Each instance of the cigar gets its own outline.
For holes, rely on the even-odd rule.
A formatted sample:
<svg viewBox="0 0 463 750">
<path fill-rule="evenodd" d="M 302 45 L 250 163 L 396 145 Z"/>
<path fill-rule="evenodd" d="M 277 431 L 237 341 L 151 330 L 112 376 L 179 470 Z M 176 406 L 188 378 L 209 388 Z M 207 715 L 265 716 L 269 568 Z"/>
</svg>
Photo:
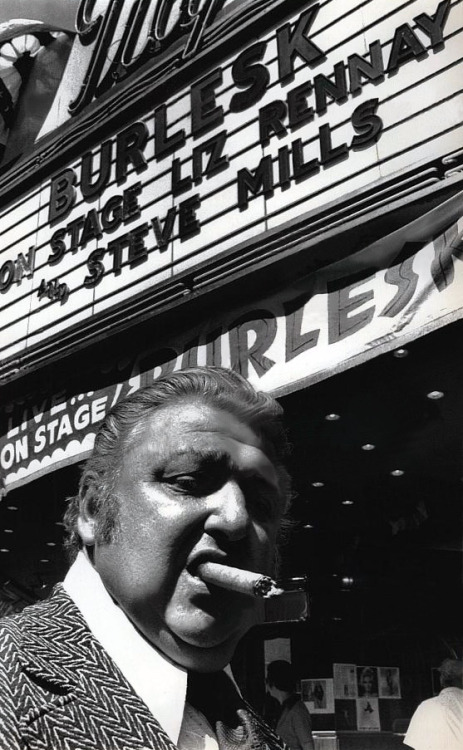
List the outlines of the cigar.
<svg viewBox="0 0 463 750">
<path fill-rule="evenodd" d="M 198 565 L 198 575 L 204 582 L 213 584 L 226 589 L 256 597 L 264 598 L 268 598 L 282 594 L 283 590 L 277 587 L 276 583 L 271 577 L 250 571 L 229 566 L 214 562 L 206 562 Z"/>
</svg>

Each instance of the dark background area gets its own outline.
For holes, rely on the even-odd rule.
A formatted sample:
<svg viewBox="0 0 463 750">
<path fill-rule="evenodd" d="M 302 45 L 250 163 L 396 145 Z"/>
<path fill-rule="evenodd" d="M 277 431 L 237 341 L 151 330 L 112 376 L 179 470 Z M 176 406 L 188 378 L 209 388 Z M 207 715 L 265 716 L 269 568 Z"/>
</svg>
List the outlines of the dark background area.
<svg viewBox="0 0 463 750">
<path fill-rule="evenodd" d="M 357 634 L 378 632 L 404 625 L 415 627 L 417 622 L 437 630 L 461 628 L 462 616 L 463 445 L 462 402 L 463 355 L 460 340 L 462 329 L 459 323 L 415 341 L 402 350 L 391 352 L 283 400 L 294 445 L 290 468 L 297 493 L 293 511 L 301 525 L 288 550 L 286 570 L 292 574 L 308 575 L 314 616 L 323 621 L 339 622 Z M 336 414 L 340 418 L 330 422 L 325 416 Z"/>
</svg>

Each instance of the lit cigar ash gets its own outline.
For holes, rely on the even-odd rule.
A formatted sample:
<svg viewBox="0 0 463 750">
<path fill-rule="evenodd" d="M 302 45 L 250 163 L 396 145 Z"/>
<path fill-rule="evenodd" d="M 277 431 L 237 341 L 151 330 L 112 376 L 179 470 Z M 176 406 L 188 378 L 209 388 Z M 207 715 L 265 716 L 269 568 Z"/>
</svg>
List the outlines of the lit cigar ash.
<svg viewBox="0 0 463 750">
<path fill-rule="evenodd" d="M 282 594 L 283 590 L 277 587 L 275 581 L 268 576 L 253 572 L 213 562 L 207 562 L 198 565 L 198 575 L 204 582 L 213 584 L 223 588 L 252 596 L 264 598 L 268 598 Z"/>
</svg>

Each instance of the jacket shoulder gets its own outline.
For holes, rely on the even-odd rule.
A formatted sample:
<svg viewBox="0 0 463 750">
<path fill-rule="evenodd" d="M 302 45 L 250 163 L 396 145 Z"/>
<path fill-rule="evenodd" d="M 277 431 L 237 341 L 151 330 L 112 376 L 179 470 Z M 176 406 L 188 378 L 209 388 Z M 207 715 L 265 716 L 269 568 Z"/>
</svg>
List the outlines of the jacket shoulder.
<svg viewBox="0 0 463 750">
<path fill-rule="evenodd" d="M 15 681 L 19 674 L 19 667 L 20 655 L 23 650 L 24 642 L 24 636 L 28 634 L 34 623 L 46 622 L 50 610 L 52 598 L 29 606 L 17 614 L 8 616 L 0 619 L 0 682 L 5 680 L 9 682 Z M 1 704 L 1 693 L 0 695 L 0 706 Z"/>
<path fill-rule="evenodd" d="M 59 584 L 48 599 L 29 606 L 17 614 L 0 619 L 0 750 L 21 750 L 23 746 L 23 722 L 30 709 L 43 699 L 46 694 L 45 685 L 48 678 L 46 661 L 43 656 L 49 654 L 56 655 L 68 638 L 68 630 L 59 634 L 60 627 L 68 621 L 80 623 L 79 618 L 71 599 Z M 51 671 L 56 668 L 52 664 Z"/>
<path fill-rule="evenodd" d="M 54 646 L 58 648 L 67 642 L 70 627 L 66 629 L 65 625 L 70 623 L 78 629 L 84 629 L 80 619 L 80 614 L 62 586 L 58 584 L 54 589 L 50 597 L 35 604 L 26 607 L 20 613 L 0 619 L 0 684 L 5 681 L 14 685 L 20 678 L 23 656 L 26 655 L 26 660 L 39 660 L 42 650 L 46 652 Z"/>
<path fill-rule="evenodd" d="M 20 658 L 21 644 L 21 629 L 18 615 L 0 619 L 0 747 L 4 750 L 17 750 L 22 747 L 20 735 L 20 722 L 18 708 L 18 694 L 20 687 L 22 667 Z"/>
<path fill-rule="evenodd" d="M 14 643 L 19 647 L 22 639 L 22 633 L 27 630 L 31 622 L 39 622 L 44 618 L 46 618 L 53 609 L 55 601 L 65 600 L 68 598 L 61 586 L 56 586 L 51 594 L 49 598 L 31 605 L 27 606 L 19 613 L 0 618 L 0 645 L 3 640 Z M 0 650 L 0 660 L 5 654 Z"/>
<path fill-rule="evenodd" d="M 0 619 L 0 679 L 5 669 L 7 669 L 10 662 L 21 647 L 21 630 L 20 619 L 21 615 L 14 615 Z"/>
</svg>

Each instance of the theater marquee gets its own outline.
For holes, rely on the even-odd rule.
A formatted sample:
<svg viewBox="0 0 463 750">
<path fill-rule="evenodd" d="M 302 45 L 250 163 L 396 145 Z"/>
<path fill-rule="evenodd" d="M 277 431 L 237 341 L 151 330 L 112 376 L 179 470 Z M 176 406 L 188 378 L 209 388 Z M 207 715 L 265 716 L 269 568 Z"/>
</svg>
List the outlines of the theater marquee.
<svg viewBox="0 0 463 750">
<path fill-rule="evenodd" d="M 404 5 L 394 1 L 378 12 L 378 3 L 352 3 L 348 10 L 342 0 L 299 4 L 299 12 L 262 35 L 162 101 L 147 92 L 144 113 L 78 156 L 0 213 L 2 244 L 0 251 L 1 358 L 13 357 L 94 317 L 104 319 L 116 306 L 129 305 L 131 300 L 218 258 L 237 246 L 304 215 L 415 164 L 450 153 L 461 140 L 460 60 L 462 15 L 458 2 L 422 0 Z M 109 86 L 109 74 L 116 62 L 125 64 L 131 75 L 119 85 L 113 75 L 110 86 L 137 84 L 139 73 L 162 61 L 162 49 L 148 60 L 133 13 L 126 18 L 125 45 L 112 50 L 103 64 L 103 54 L 130 4 L 112 3 L 113 15 L 91 13 L 92 3 L 81 2 L 78 17 L 78 41 L 91 37 L 86 64 L 68 99 L 63 133 L 85 104 L 92 110 Z M 217 9 L 216 3 L 201 3 L 202 15 L 190 20 L 189 35 L 176 42 L 178 55 L 194 56 Z M 163 19 L 175 42 L 174 14 Z M 132 4 L 137 13 L 148 12 L 146 3 Z M 137 50 L 144 48 L 143 65 L 139 70 Z M 130 48 L 137 59 L 128 65 Z"/>
</svg>

